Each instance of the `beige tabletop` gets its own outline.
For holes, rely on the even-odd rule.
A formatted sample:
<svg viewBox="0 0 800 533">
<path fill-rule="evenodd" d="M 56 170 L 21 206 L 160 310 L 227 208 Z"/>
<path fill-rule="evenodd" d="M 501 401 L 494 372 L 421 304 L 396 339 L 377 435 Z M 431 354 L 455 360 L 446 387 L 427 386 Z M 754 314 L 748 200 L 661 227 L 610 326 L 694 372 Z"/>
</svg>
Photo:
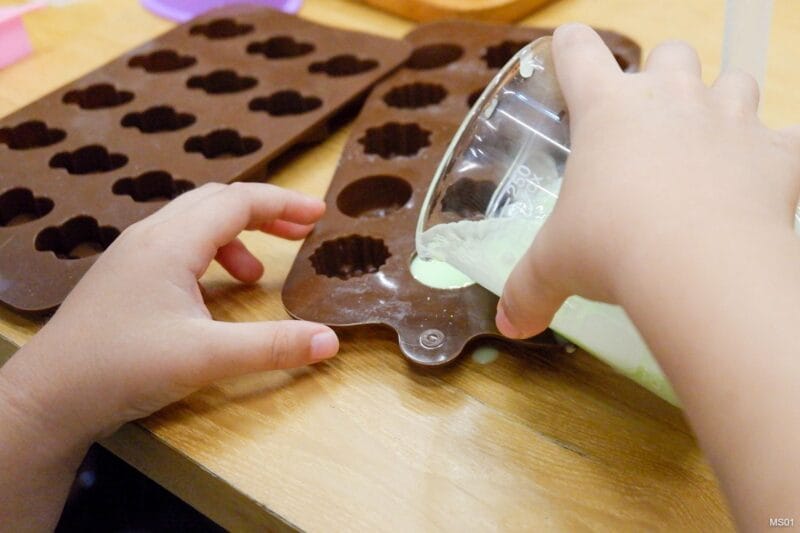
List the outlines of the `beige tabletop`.
<svg viewBox="0 0 800 533">
<path fill-rule="evenodd" d="M 311 530 L 585 530 L 727 530 L 732 526 L 714 478 L 680 412 L 583 353 L 555 356 L 502 350 L 491 364 L 467 355 L 451 367 L 434 371 L 416 368 L 403 361 L 392 333 L 368 328 L 342 332 L 342 352 L 336 360 L 311 368 L 255 375 L 216 384 L 139 423 L 128 425 L 103 444 L 212 518 L 233 530 L 294 527 Z M 0 115 L 5 115 L 172 26 L 144 11 L 135 0 L 86 0 L 33 13 L 25 18 L 37 51 L 33 57 L 0 72 Z M 550 25 L 577 20 L 629 34 L 647 50 L 663 39 L 682 38 L 697 46 L 709 81 L 718 73 L 723 20 L 723 0 L 560 0 L 531 16 L 523 24 Z M 203 280 L 212 314 L 221 320 L 264 320 L 285 318 L 279 290 L 299 245 L 249 233 L 244 240 L 270 268 L 258 286 L 240 287 L 214 265 Z M 791 0 L 777 0 L 763 117 L 773 127 L 800 121 L 800 63 L 794 59 L 800 43 L 800 13 Z M 300 15 L 328 24 L 400 38 L 413 24 L 350 1 L 307 0 Z M 348 132 L 346 128 L 286 166 L 272 178 L 273 183 L 323 197 Z M 20 347 L 40 325 L 0 307 L 0 336 Z"/>
</svg>

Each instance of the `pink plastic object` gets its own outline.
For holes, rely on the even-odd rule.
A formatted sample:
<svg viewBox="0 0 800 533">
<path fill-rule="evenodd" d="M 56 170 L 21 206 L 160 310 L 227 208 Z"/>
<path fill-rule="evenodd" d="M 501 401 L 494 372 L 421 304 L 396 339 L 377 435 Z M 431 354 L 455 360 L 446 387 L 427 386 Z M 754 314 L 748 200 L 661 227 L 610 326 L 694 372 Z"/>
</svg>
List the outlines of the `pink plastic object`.
<svg viewBox="0 0 800 533">
<path fill-rule="evenodd" d="M 32 46 L 28 35 L 22 21 L 22 15 L 45 6 L 45 2 L 31 2 L 21 6 L 5 7 L 0 8 L 0 68 L 10 65 L 28 55 L 32 52 Z"/>
<path fill-rule="evenodd" d="M 218 8 L 233 4 L 252 4 L 271 8 L 292 14 L 297 12 L 302 4 L 302 0 L 140 0 L 143 6 L 160 16 L 183 23 L 212 9 Z"/>
</svg>

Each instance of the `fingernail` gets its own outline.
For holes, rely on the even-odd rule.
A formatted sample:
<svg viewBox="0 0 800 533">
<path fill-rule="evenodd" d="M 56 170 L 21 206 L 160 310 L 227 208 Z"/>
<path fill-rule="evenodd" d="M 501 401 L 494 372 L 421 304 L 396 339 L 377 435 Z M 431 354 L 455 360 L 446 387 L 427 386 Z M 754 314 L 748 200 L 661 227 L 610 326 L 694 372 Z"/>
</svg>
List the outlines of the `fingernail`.
<svg viewBox="0 0 800 533">
<path fill-rule="evenodd" d="M 338 352 L 339 344 L 337 336 L 331 331 L 326 331 L 324 332 L 318 333 L 313 336 L 310 343 L 311 349 L 310 357 L 313 362 L 321 361 L 332 357 Z"/>
<path fill-rule="evenodd" d="M 523 336 L 515 326 L 509 320 L 504 310 L 502 305 L 498 305 L 496 316 L 496 325 L 501 334 L 502 334 L 506 337 L 516 339 L 522 338 Z"/>
</svg>

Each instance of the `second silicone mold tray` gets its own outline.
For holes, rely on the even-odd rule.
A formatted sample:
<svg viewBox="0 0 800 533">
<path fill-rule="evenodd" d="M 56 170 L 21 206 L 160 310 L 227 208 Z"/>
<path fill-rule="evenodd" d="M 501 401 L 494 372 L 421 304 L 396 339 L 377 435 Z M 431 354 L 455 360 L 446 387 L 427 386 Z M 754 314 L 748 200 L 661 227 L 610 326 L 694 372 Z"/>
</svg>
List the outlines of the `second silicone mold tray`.
<svg viewBox="0 0 800 533">
<path fill-rule="evenodd" d="M 284 287 L 283 302 L 294 317 L 340 326 L 367 324 L 386 324 L 397 332 L 401 350 L 410 360 L 426 365 L 441 365 L 457 357 L 472 338 L 499 335 L 494 325 L 497 297 L 478 285 L 448 290 L 436 289 L 420 284 L 412 275 L 409 268 L 414 256 L 414 233 L 420 207 L 435 170 L 453 134 L 487 82 L 520 47 L 552 30 L 465 22 L 444 22 L 421 26 L 405 38 L 415 48 L 403 69 L 374 88 L 355 124 L 326 197 L 330 209 L 301 248 Z M 639 67 L 640 48 L 629 38 L 610 32 L 600 32 L 622 67 L 632 71 Z M 451 207 L 468 209 L 462 198 L 474 198 L 473 189 L 482 187 L 480 182 L 462 184 L 467 194 L 452 191 Z"/>
<path fill-rule="evenodd" d="M 169 32 L 0 121 L 0 301 L 22 311 L 45 311 L 58 305 L 95 259 L 126 226 L 149 214 L 179 194 L 207 182 L 265 179 L 269 163 L 293 146 L 319 141 L 347 114 L 354 114 L 369 88 L 408 57 L 410 46 L 401 41 L 325 27 L 268 9 L 249 6 L 219 9 Z"/>
</svg>

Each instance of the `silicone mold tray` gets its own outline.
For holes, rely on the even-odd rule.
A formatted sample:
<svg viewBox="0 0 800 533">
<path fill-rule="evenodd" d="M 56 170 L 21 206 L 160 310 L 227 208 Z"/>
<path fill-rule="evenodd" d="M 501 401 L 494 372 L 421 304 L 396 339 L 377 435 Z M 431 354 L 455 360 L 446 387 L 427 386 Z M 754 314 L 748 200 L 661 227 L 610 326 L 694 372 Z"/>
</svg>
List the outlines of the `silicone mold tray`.
<svg viewBox="0 0 800 533">
<path fill-rule="evenodd" d="M 151 41 L 0 121 L 0 300 L 21 311 L 45 311 L 58 305 L 96 258 L 126 226 L 158 209 L 169 199 L 208 181 L 265 180 L 270 164 L 292 147 L 321 140 L 347 115 L 354 115 L 370 87 L 407 58 L 411 47 L 401 41 L 325 27 L 271 10 L 248 5 L 216 10 Z"/>
<path fill-rule="evenodd" d="M 403 355 L 423 365 L 443 365 L 458 356 L 470 340 L 483 336 L 500 336 L 494 325 L 497 297 L 478 285 L 449 290 L 433 289 L 416 281 L 409 270 L 415 252 L 414 233 L 420 207 L 436 168 L 450 140 L 468 110 L 493 75 L 520 47 L 552 30 L 465 22 L 440 22 L 419 27 L 405 38 L 415 47 L 404 68 L 374 88 L 354 126 L 326 198 L 329 210 L 301 248 L 284 287 L 283 302 L 291 315 L 336 326 L 384 324 L 396 330 Z M 626 37 L 608 31 L 601 34 L 625 70 L 638 69 L 641 48 Z M 476 196 L 453 191 L 452 206 L 457 210 L 460 199 Z M 481 186 L 477 183 L 464 183 L 465 190 Z"/>
</svg>

